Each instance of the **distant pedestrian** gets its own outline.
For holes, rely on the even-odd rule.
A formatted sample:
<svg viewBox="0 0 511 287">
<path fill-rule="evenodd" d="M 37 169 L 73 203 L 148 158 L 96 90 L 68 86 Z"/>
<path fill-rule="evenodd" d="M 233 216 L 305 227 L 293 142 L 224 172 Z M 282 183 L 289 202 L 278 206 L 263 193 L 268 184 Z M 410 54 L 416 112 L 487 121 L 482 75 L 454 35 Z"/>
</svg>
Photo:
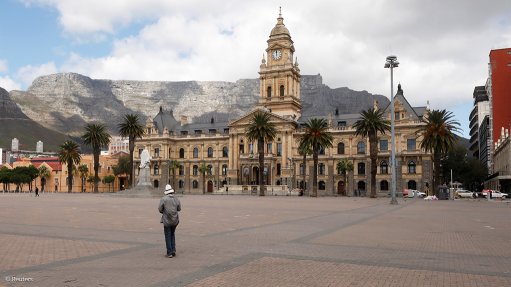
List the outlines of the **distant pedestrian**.
<svg viewBox="0 0 511 287">
<path fill-rule="evenodd" d="M 166 257 L 171 258 L 176 256 L 176 251 L 175 232 L 176 228 L 179 223 L 179 215 L 178 213 L 181 209 L 181 205 L 179 200 L 174 195 L 174 190 L 169 183 L 165 187 L 164 195 L 161 199 L 158 208 L 159 212 L 162 213 L 161 222 L 164 226 L 164 231 L 166 246 Z"/>
<path fill-rule="evenodd" d="M 39 196 L 39 190 L 37 186 L 35 189 L 35 196 Z"/>
</svg>

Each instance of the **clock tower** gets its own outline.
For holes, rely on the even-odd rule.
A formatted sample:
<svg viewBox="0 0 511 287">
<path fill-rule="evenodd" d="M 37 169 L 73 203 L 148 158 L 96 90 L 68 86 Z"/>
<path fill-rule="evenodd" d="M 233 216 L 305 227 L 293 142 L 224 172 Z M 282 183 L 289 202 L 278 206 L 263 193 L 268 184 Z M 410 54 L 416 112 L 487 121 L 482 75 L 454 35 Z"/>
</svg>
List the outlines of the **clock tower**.
<svg viewBox="0 0 511 287">
<path fill-rule="evenodd" d="M 276 26 L 272 29 L 267 44 L 266 55 L 263 54 L 263 58 L 260 67 L 260 99 L 259 106 L 263 106 L 278 115 L 292 119 L 298 119 L 301 115 L 300 88 L 300 73 L 297 60 L 293 58 L 295 50 L 289 31 L 284 25 L 281 13 L 279 13 Z"/>
</svg>

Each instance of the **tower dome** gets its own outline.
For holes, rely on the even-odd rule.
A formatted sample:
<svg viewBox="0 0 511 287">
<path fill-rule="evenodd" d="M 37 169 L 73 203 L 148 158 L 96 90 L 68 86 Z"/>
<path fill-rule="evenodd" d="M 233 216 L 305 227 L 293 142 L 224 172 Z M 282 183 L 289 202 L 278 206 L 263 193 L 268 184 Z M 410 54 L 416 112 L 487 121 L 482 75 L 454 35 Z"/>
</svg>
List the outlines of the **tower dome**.
<svg viewBox="0 0 511 287">
<path fill-rule="evenodd" d="M 273 29 L 272 29 L 270 34 L 270 38 L 273 38 L 281 36 L 286 36 L 290 38 L 291 37 L 289 31 L 285 26 L 283 22 L 283 18 L 280 10 L 279 12 L 279 16 L 277 19 L 277 23 Z"/>
</svg>

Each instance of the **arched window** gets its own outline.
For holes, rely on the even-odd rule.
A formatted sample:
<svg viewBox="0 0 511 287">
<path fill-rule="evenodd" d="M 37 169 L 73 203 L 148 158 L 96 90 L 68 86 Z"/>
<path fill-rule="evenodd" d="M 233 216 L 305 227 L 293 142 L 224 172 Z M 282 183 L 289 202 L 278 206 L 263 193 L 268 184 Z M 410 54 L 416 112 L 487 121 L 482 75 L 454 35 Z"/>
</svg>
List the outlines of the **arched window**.
<svg viewBox="0 0 511 287">
<path fill-rule="evenodd" d="M 222 164 L 222 175 L 225 176 L 227 175 L 227 171 L 228 167 L 225 163 L 223 166 Z"/>
<path fill-rule="evenodd" d="M 184 181 L 183 180 L 179 180 L 178 185 L 178 187 L 182 189 L 183 187 L 184 189 Z"/>
<path fill-rule="evenodd" d="M 361 175 L 365 175 L 365 163 L 358 163 L 358 174 Z"/>
<path fill-rule="evenodd" d="M 325 167 L 324 163 L 319 163 L 318 168 L 318 175 L 324 175 L 325 173 Z"/>
<path fill-rule="evenodd" d="M 222 150 L 222 156 L 224 157 L 228 157 L 228 147 L 226 146 L 224 146 Z"/>
<path fill-rule="evenodd" d="M 411 160 L 408 164 L 408 173 L 413 174 L 417 173 L 416 172 L 416 165 L 415 161 L 412 160 L 412 162 Z"/>
<path fill-rule="evenodd" d="M 324 190 L 326 189 L 325 184 L 325 182 L 324 181 L 320 181 L 319 180 L 318 185 L 319 190 Z"/>
<path fill-rule="evenodd" d="M 380 164 L 380 173 L 383 174 L 388 174 L 388 163 L 386 161 L 382 161 Z"/>
<path fill-rule="evenodd" d="M 281 85 L 280 88 L 280 97 L 283 97 L 284 95 L 284 85 Z"/>
<path fill-rule="evenodd" d="M 184 148 L 180 148 L 179 153 L 179 158 L 184 158 L 185 156 L 185 152 Z"/>
<path fill-rule="evenodd" d="M 380 190 L 384 191 L 388 191 L 389 189 L 389 185 L 388 181 L 384 180 L 383 179 L 380 183 Z"/>
<path fill-rule="evenodd" d="M 198 187 L 198 181 L 196 180 L 195 179 L 192 183 L 192 187 L 193 189 L 197 189 Z"/>
<path fill-rule="evenodd" d="M 267 90 L 267 97 L 270 98 L 271 98 L 272 94 L 272 90 L 271 87 L 268 87 Z"/>
<path fill-rule="evenodd" d="M 412 180 L 408 181 L 408 185 L 407 183 L 408 189 L 418 190 L 417 189 L 417 185 L 416 181 Z"/>
<path fill-rule="evenodd" d="M 158 175 L 159 173 L 159 167 L 157 163 L 156 162 L 153 168 L 154 170 L 153 174 L 155 175 Z"/>
<path fill-rule="evenodd" d="M 363 141 L 359 141 L 361 142 L 358 142 L 357 147 L 357 153 L 360 154 L 365 154 L 365 143 Z"/>
<path fill-rule="evenodd" d="M 207 153 L 207 157 L 210 158 L 214 157 L 213 156 L 213 149 L 212 147 L 208 147 Z"/>
<path fill-rule="evenodd" d="M 324 147 L 320 146 L 319 145 L 319 150 L 318 154 L 321 155 L 325 155 L 325 151 Z"/>
<path fill-rule="evenodd" d="M 199 154 L 199 151 L 197 147 L 196 146 L 193 150 L 193 158 L 198 158 Z"/>
<path fill-rule="evenodd" d="M 366 185 L 364 181 L 359 181 L 357 185 L 358 190 L 361 191 L 365 191 Z"/>
<path fill-rule="evenodd" d="M 338 144 L 337 149 L 337 153 L 340 154 L 344 154 L 345 152 L 345 147 L 344 142 L 343 144 L 342 142 Z"/>
<path fill-rule="evenodd" d="M 213 169 L 212 165 L 208 165 L 207 168 L 207 172 L 205 172 L 209 175 L 213 175 Z"/>
<path fill-rule="evenodd" d="M 300 165 L 300 175 L 304 175 L 304 166 L 302 162 Z"/>
<path fill-rule="evenodd" d="M 179 175 L 182 176 L 184 175 L 184 167 L 185 166 L 181 165 L 179 167 Z"/>
<path fill-rule="evenodd" d="M 197 165 L 193 165 L 192 171 L 192 175 L 195 176 L 199 175 L 198 174 L 198 167 Z"/>
</svg>

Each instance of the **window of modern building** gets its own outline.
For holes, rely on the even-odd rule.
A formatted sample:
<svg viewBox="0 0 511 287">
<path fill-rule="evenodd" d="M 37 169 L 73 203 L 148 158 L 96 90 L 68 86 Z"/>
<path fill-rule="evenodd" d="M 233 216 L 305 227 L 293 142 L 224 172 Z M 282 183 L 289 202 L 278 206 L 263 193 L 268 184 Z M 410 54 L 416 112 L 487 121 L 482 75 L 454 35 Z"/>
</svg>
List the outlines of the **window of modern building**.
<svg viewBox="0 0 511 287">
<path fill-rule="evenodd" d="M 207 153 L 207 157 L 210 158 L 214 157 L 213 156 L 213 149 L 212 147 L 208 147 Z"/>
<path fill-rule="evenodd" d="M 271 98 L 272 94 L 272 90 L 271 87 L 268 87 L 267 90 L 267 97 L 270 98 Z"/>
<path fill-rule="evenodd" d="M 345 152 L 345 147 L 344 143 L 340 142 L 341 143 L 338 143 L 337 149 L 337 153 L 340 154 L 344 154 Z"/>
<path fill-rule="evenodd" d="M 226 146 L 225 145 L 222 149 L 222 157 L 228 157 L 228 147 Z"/>
<path fill-rule="evenodd" d="M 416 172 L 416 165 L 415 160 L 414 162 L 413 160 L 408 162 L 408 173 L 413 174 L 417 173 Z"/>
<path fill-rule="evenodd" d="M 281 85 L 280 88 L 280 97 L 283 97 L 284 95 L 284 85 Z"/>
<path fill-rule="evenodd" d="M 389 189 L 389 184 L 387 180 L 382 180 L 380 183 L 380 190 L 384 191 L 388 191 Z"/>
<path fill-rule="evenodd" d="M 380 140 L 379 143 L 380 151 L 388 151 L 388 140 L 384 139 Z"/>
<path fill-rule="evenodd" d="M 195 189 L 199 188 L 198 187 L 198 181 L 197 180 L 193 180 L 192 184 L 192 188 Z"/>
<path fill-rule="evenodd" d="M 184 148 L 180 148 L 179 151 L 179 158 L 184 158 L 185 156 L 185 152 Z"/>
<path fill-rule="evenodd" d="M 277 143 L 277 156 L 281 156 L 282 154 L 282 143 Z"/>
<path fill-rule="evenodd" d="M 193 165 L 192 171 L 192 175 L 195 176 L 199 175 L 198 174 L 198 167 L 197 165 Z"/>
<path fill-rule="evenodd" d="M 319 163 L 318 166 L 318 175 L 324 175 L 325 173 L 325 167 L 324 163 Z"/>
<path fill-rule="evenodd" d="M 417 184 L 415 180 L 412 180 L 408 181 L 408 185 L 407 183 L 408 189 L 418 190 L 417 189 Z"/>
<path fill-rule="evenodd" d="M 415 151 L 416 149 L 416 139 L 407 139 L 407 150 L 410 151 Z"/>
<path fill-rule="evenodd" d="M 359 175 L 365 175 L 365 163 L 358 163 L 357 168 L 358 166 L 357 170 Z"/>
<path fill-rule="evenodd" d="M 196 146 L 193 150 L 193 158 L 198 158 L 199 156 L 199 151 L 197 147 Z"/>
<path fill-rule="evenodd" d="M 361 142 L 358 142 L 357 147 L 357 153 L 360 154 L 365 154 L 365 143 L 363 141 L 359 141 Z"/>
<path fill-rule="evenodd" d="M 380 174 L 388 174 L 388 165 L 387 161 L 382 161 L 380 164 Z"/>
<path fill-rule="evenodd" d="M 324 181 L 319 181 L 318 184 L 318 189 L 320 190 L 324 190 L 326 189 L 326 185 Z"/>
</svg>

